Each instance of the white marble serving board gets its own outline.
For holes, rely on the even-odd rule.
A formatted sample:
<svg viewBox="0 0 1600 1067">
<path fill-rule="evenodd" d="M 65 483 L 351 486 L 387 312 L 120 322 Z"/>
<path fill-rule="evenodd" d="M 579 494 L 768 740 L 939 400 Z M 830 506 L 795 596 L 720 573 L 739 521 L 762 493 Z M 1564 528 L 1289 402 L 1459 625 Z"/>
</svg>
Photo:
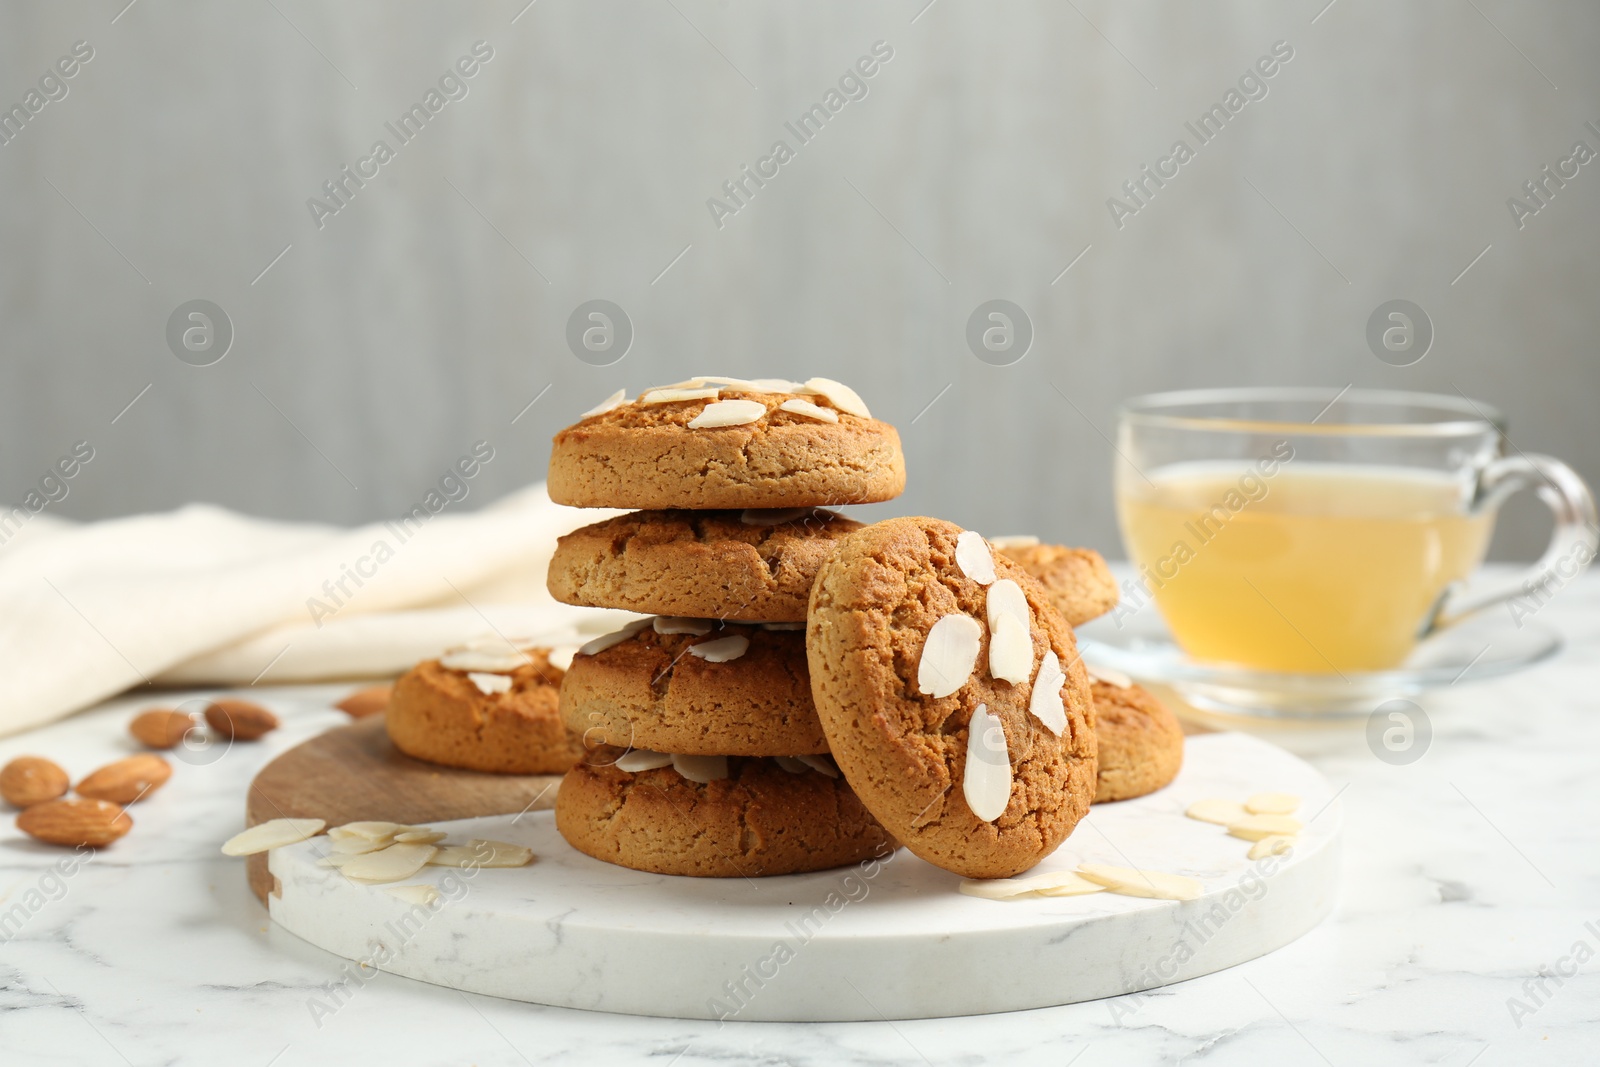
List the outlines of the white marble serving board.
<svg viewBox="0 0 1600 1067">
<path fill-rule="evenodd" d="M 703 879 L 645 874 L 593 860 L 564 844 L 549 811 L 439 823 L 453 842 L 479 836 L 526 844 L 539 856 L 533 867 L 469 872 L 430 867 L 405 884 L 431 883 L 442 891 L 433 906 L 409 905 L 380 886 L 356 884 L 316 861 L 328 851 L 326 837 L 277 850 L 269 858 L 282 893 L 268 899 L 272 920 L 305 940 L 354 962 L 345 970 L 352 988 L 371 978 L 374 968 L 453 988 L 542 1004 L 656 1016 L 755 1021 L 837 1021 L 956 1016 L 1065 1004 L 1151 988 L 1226 968 L 1272 951 L 1305 933 L 1332 910 L 1338 885 L 1340 806 L 1327 781 L 1306 763 L 1266 742 L 1240 733 L 1190 736 L 1183 771 L 1173 785 L 1149 797 L 1094 808 L 1068 841 L 1035 871 L 1068 870 L 1085 861 L 1151 868 L 1198 877 L 1206 888 L 1201 899 L 1180 903 L 1098 893 L 1077 897 L 997 902 L 958 894 L 959 879 L 901 850 L 881 862 L 817 873 L 759 879 Z M 1307 828 L 1292 855 L 1251 862 L 1248 843 L 1182 815 L 1189 802 L 1206 797 L 1243 798 L 1263 790 L 1298 794 Z"/>
</svg>

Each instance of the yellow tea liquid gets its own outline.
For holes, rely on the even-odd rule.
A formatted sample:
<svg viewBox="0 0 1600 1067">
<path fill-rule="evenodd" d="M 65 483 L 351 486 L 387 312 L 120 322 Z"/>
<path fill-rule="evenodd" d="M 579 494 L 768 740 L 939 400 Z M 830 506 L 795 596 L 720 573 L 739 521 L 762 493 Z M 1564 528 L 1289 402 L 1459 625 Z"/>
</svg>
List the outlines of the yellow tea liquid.
<svg viewBox="0 0 1600 1067">
<path fill-rule="evenodd" d="M 1179 645 L 1193 658 L 1277 671 L 1313 673 L 1391 668 L 1401 663 L 1415 644 L 1416 630 L 1442 589 L 1471 573 L 1484 557 L 1492 528 L 1493 514 L 1467 515 L 1460 483 L 1446 474 L 1428 470 L 1288 461 L 1267 478 L 1245 462 L 1179 463 L 1149 474 L 1152 485 L 1130 473 L 1118 484 L 1118 515 L 1129 552 Z"/>
</svg>

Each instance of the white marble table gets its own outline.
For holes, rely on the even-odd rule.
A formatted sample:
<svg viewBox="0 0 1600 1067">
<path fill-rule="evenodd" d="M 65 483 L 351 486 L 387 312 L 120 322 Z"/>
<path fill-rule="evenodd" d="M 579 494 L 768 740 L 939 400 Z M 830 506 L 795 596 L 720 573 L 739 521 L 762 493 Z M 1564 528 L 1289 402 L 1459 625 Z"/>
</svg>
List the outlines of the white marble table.
<svg viewBox="0 0 1600 1067">
<path fill-rule="evenodd" d="M 1344 883 L 1335 916 L 1301 940 L 1263 959 L 1152 993 L 1013 1014 L 888 1023 L 790 1024 L 685 1022 L 544 1008 L 457 993 L 384 973 L 331 994 L 346 964 L 273 926 L 246 886 L 241 863 L 219 856 L 216 846 L 240 826 L 245 785 L 260 764 L 291 745 L 345 719 L 326 700 L 345 689 L 257 690 L 287 721 L 267 742 L 235 748 L 213 762 L 181 766 L 162 793 L 136 808 L 133 834 L 63 876 L 51 866 L 71 856 L 0 828 L 0 1065 L 22 1065 L 403 1063 L 408 1064 L 631 1063 L 909 1064 L 1116 1065 L 1143 1063 L 1520 1065 L 1593 1063 L 1600 1055 L 1600 940 L 1600 851 L 1593 842 L 1600 801 L 1600 577 L 1590 576 L 1562 592 L 1538 617 L 1569 636 L 1560 657 L 1518 677 L 1458 686 L 1423 699 L 1435 735 L 1423 759 L 1404 767 L 1378 760 L 1358 727 L 1257 729 L 1310 761 L 1344 789 Z M 78 775 L 129 750 L 122 728 L 143 698 L 118 701 L 60 724 L 0 742 L 0 762 L 25 752 L 53 756 Z"/>
</svg>

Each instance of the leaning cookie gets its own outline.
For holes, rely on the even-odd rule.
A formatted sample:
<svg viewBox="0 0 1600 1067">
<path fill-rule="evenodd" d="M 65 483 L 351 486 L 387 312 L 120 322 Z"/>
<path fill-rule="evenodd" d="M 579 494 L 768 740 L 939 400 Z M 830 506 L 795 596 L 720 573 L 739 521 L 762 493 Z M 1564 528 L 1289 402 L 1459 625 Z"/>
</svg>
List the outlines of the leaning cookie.
<svg viewBox="0 0 1600 1067">
<path fill-rule="evenodd" d="M 1089 688 L 1071 630 L 1039 585 L 1019 566 L 993 552 L 981 536 L 936 518 L 901 518 L 878 523 L 846 537 L 820 573 L 812 592 L 806 638 L 813 694 L 832 754 L 864 804 L 895 837 L 923 859 L 966 877 L 1004 877 L 1029 869 L 1060 845 L 1087 811 L 1095 789 L 1095 747 Z"/>
<path fill-rule="evenodd" d="M 548 472 L 548 492 L 556 503 L 582 507 L 720 509 L 813 507 L 889 500 L 905 489 L 905 467 L 898 434 L 889 424 L 873 419 L 854 392 L 836 382 L 815 378 L 806 383 L 705 378 L 650 390 L 630 402 L 618 395 L 555 436 Z"/>
<path fill-rule="evenodd" d="M 831 775 L 797 762 L 750 758 L 696 757 L 677 760 L 694 780 L 680 772 L 669 757 L 604 747 L 594 750 L 564 777 L 556 802 L 556 827 L 570 845 L 594 858 L 638 870 L 664 874 L 709 877 L 749 877 L 821 870 L 886 856 L 896 845 L 834 769 L 820 762 Z M 629 772 L 617 763 L 648 768 Z"/>
<path fill-rule="evenodd" d="M 1094 803 L 1100 803 L 1128 799 L 1152 793 L 1170 783 L 1181 769 L 1185 740 L 1179 721 L 1168 708 L 1140 686 L 1095 678 L 1092 683 L 1098 753 L 1098 775 Z"/>
<path fill-rule="evenodd" d="M 601 744 L 687 754 L 761 756 L 827 753 L 828 746 L 814 706 L 808 676 L 804 635 L 797 624 L 778 624 L 782 630 L 760 625 L 723 624 L 705 619 L 659 617 L 589 643 L 574 658 L 561 687 L 561 709 L 566 724 L 589 747 Z"/>
<path fill-rule="evenodd" d="M 452 767 L 506 774 L 564 773 L 582 756 L 580 739 L 566 730 L 557 707 L 563 672 L 549 662 L 549 649 L 506 650 L 462 649 L 422 663 L 403 675 L 393 688 L 385 718 L 389 738 L 400 751 L 417 759 Z"/>
<path fill-rule="evenodd" d="M 1052 602 L 1072 626 L 1079 626 L 1112 610 L 1119 601 L 1118 587 L 1103 557 L 1095 550 L 1037 543 L 1037 538 L 996 538 L 992 543 L 997 550 L 1019 564 L 1044 587 Z"/>
<path fill-rule="evenodd" d="M 617 608 L 649 614 L 742 620 L 804 621 L 810 588 L 817 572 L 839 539 L 862 525 L 823 509 L 806 508 L 783 511 L 638 511 L 584 527 L 560 538 L 549 567 L 547 585 L 554 599 L 571 604 Z"/>
</svg>

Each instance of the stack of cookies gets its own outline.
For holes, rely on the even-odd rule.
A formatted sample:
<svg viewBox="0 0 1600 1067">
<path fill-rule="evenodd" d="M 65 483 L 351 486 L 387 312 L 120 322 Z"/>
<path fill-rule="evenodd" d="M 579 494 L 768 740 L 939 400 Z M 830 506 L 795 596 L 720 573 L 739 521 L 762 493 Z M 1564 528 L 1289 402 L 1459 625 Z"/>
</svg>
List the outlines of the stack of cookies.
<svg viewBox="0 0 1600 1067">
<path fill-rule="evenodd" d="M 655 873 L 725 877 L 785 874 L 841 866 L 888 852 L 895 842 L 839 773 L 813 699 L 804 632 L 813 580 L 841 541 L 862 527 L 826 508 L 892 499 L 905 488 L 904 462 L 895 428 L 872 417 L 858 395 L 838 382 L 703 378 L 647 390 L 630 402 L 620 392 L 555 437 L 548 482 L 551 498 L 564 505 L 640 510 L 577 530 L 561 539 L 549 568 L 548 589 L 561 602 L 642 612 L 648 616 L 582 647 L 560 685 L 560 713 L 587 753 L 563 780 L 556 806 L 557 827 L 570 845 L 598 859 Z"/>
</svg>

